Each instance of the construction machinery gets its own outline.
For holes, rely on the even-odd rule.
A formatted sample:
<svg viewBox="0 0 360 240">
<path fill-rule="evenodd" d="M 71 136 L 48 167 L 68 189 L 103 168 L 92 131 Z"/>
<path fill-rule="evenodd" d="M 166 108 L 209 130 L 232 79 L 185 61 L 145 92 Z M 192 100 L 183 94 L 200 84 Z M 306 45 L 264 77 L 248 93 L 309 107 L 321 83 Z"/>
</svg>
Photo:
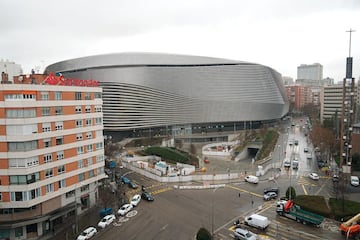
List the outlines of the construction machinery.
<svg viewBox="0 0 360 240">
<path fill-rule="evenodd" d="M 340 226 L 340 229 L 342 234 L 347 236 L 348 237 L 359 239 L 360 237 L 360 213 L 358 213 L 358 214 L 347 221 L 342 223 Z"/>
</svg>

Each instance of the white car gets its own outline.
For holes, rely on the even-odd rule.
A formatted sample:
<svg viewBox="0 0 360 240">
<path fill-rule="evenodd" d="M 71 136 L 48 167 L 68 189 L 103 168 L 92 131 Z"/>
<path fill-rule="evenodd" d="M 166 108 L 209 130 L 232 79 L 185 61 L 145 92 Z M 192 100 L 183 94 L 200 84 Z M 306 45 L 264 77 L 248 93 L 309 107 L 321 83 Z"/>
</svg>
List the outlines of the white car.
<svg viewBox="0 0 360 240">
<path fill-rule="evenodd" d="M 310 172 L 309 177 L 314 180 L 319 180 L 319 175 L 316 173 L 311 173 Z"/>
<path fill-rule="evenodd" d="M 94 227 L 89 227 L 85 229 L 77 238 L 77 240 L 84 240 L 89 239 L 94 236 L 97 232 L 96 228 Z"/>
<path fill-rule="evenodd" d="M 234 237 L 235 239 L 240 240 L 255 240 L 257 239 L 256 235 L 249 231 L 245 229 L 240 228 L 236 228 L 234 232 L 233 231 Z"/>
<path fill-rule="evenodd" d="M 133 206 L 132 204 L 126 204 L 124 205 L 119 209 L 117 213 L 122 216 L 123 216 L 128 213 L 128 212 L 132 210 Z"/>
<path fill-rule="evenodd" d="M 135 194 L 131 200 L 131 202 L 130 202 L 133 207 L 136 207 L 139 203 L 141 199 L 141 195 L 137 194 L 136 195 Z"/>
<path fill-rule="evenodd" d="M 112 223 L 116 218 L 114 214 L 112 214 L 104 216 L 98 224 L 98 227 L 103 228 L 104 228 Z"/>
</svg>

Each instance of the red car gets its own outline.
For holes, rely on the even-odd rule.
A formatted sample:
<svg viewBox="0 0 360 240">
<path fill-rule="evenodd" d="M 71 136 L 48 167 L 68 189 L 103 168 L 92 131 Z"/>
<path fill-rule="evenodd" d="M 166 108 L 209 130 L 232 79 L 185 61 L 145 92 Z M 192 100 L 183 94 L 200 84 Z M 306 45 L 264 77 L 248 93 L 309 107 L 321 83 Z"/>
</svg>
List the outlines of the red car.
<svg viewBox="0 0 360 240">
<path fill-rule="evenodd" d="M 205 158 L 204 161 L 204 163 L 210 163 L 210 162 L 208 158 Z"/>
</svg>

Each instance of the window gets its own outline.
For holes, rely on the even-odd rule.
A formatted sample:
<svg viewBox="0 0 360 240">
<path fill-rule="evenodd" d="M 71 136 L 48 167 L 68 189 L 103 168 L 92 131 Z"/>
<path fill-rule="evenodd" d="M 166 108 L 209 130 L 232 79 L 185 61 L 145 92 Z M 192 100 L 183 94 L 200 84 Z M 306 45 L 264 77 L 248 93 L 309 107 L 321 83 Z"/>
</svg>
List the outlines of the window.
<svg viewBox="0 0 360 240">
<path fill-rule="evenodd" d="M 37 172 L 35 173 L 34 173 L 27 175 L 27 184 L 30 184 L 36 182 L 40 180 L 40 174 L 41 173 Z"/>
<path fill-rule="evenodd" d="M 48 139 L 44 139 L 43 141 L 44 147 L 45 148 L 51 147 L 51 140 L 49 137 Z"/>
<path fill-rule="evenodd" d="M 41 92 L 41 100 L 49 100 L 49 92 Z"/>
<path fill-rule="evenodd" d="M 40 188 L 35 188 L 37 189 L 30 190 L 29 193 L 29 200 L 34 199 L 41 196 L 41 193 Z"/>
<path fill-rule="evenodd" d="M 75 92 L 75 100 L 82 100 L 82 93 L 80 92 Z"/>
<path fill-rule="evenodd" d="M 86 92 L 85 95 L 85 100 L 91 100 L 91 93 L 90 92 Z"/>
<path fill-rule="evenodd" d="M 44 154 L 43 159 L 44 159 L 44 163 L 51 162 L 52 160 L 52 154 L 50 153 L 48 154 Z"/>
<path fill-rule="evenodd" d="M 95 119 L 95 125 L 99 125 L 102 124 L 102 118 L 100 117 L 96 118 Z"/>
<path fill-rule="evenodd" d="M 69 197 L 75 196 L 75 190 L 72 190 L 66 193 L 66 198 L 71 198 Z"/>
<path fill-rule="evenodd" d="M 93 164 L 93 160 L 92 157 L 90 157 L 87 159 L 88 163 L 89 166 Z"/>
<path fill-rule="evenodd" d="M 13 175 L 9 176 L 9 179 L 10 185 L 16 185 L 27 184 L 27 179 L 26 175 Z"/>
<path fill-rule="evenodd" d="M 6 117 L 9 118 L 25 118 L 36 117 L 36 110 L 34 109 L 22 109 L 18 110 L 8 109 L 10 110 L 6 110 Z"/>
<path fill-rule="evenodd" d="M 82 107 L 80 106 L 76 106 L 75 109 L 75 111 L 77 114 L 82 113 Z"/>
<path fill-rule="evenodd" d="M 50 107 L 42 107 L 42 116 L 50 116 Z"/>
<path fill-rule="evenodd" d="M 55 114 L 58 115 L 62 115 L 63 114 L 63 110 L 62 106 L 56 106 L 55 109 Z"/>
<path fill-rule="evenodd" d="M 46 193 L 49 193 L 54 191 L 54 184 L 52 183 L 50 184 L 45 185 L 46 187 Z"/>
<path fill-rule="evenodd" d="M 18 227 L 14 229 L 16 239 L 17 238 L 21 238 L 23 235 L 23 227 Z"/>
<path fill-rule="evenodd" d="M 37 141 L 38 140 L 33 140 L 35 141 L 19 142 L 9 142 L 8 145 L 9 151 L 27 151 L 34 150 L 38 148 Z"/>
<path fill-rule="evenodd" d="M 80 120 L 76 120 L 76 127 L 82 127 L 83 125 L 83 120 L 82 119 Z"/>
<path fill-rule="evenodd" d="M 94 170 L 90 170 L 89 172 L 88 170 L 88 177 L 90 178 L 94 176 L 95 174 L 94 175 Z"/>
<path fill-rule="evenodd" d="M 0 203 L 2 200 L 2 192 L 0 192 Z"/>
<path fill-rule="evenodd" d="M 84 152 L 83 146 L 79 146 L 81 147 L 77 147 L 77 154 L 83 154 Z"/>
<path fill-rule="evenodd" d="M 87 132 L 86 134 L 86 138 L 89 139 L 93 138 L 92 137 L 92 132 Z"/>
<path fill-rule="evenodd" d="M 58 166 L 57 170 L 58 174 L 59 175 L 65 173 L 65 165 L 60 165 L 62 166 Z"/>
<path fill-rule="evenodd" d="M 80 133 L 76 135 L 76 139 L 77 141 L 81 141 L 83 138 L 82 133 Z"/>
<path fill-rule="evenodd" d="M 98 138 L 102 138 L 103 136 L 103 131 L 101 130 L 97 130 L 96 133 L 96 137 Z"/>
<path fill-rule="evenodd" d="M 54 99 L 57 100 L 62 100 L 62 92 L 54 92 Z"/>
<path fill-rule="evenodd" d="M 103 142 L 98 142 L 100 143 L 96 143 L 96 149 L 98 150 L 99 149 L 103 149 Z"/>
<path fill-rule="evenodd" d="M 102 107 L 100 106 L 95 106 L 95 112 L 102 112 Z"/>
<path fill-rule="evenodd" d="M 45 170 L 45 178 L 48 178 L 53 177 L 53 169 L 49 169 Z"/>
<path fill-rule="evenodd" d="M 91 145 L 87 145 L 87 152 L 92 152 L 93 150 L 93 146 Z"/>
<path fill-rule="evenodd" d="M 58 136 L 60 137 L 56 137 L 56 145 L 60 145 L 64 144 L 64 140 L 63 136 Z"/>
<path fill-rule="evenodd" d="M 97 163 L 100 162 L 104 161 L 104 155 L 97 155 L 96 157 L 96 161 Z"/>
<path fill-rule="evenodd" d="M 42 131 L 45 132 L 50 132 L 51 130 L 51 123 L 47 122 L 49 123 L 43 123 L 42 126 Z"/>
<path fill-rule="evenodd" d="M 27 201 L 27 192 L 10 192 L 10 195 L 11 201 Z"/>
<path fill-rule="evenodd" d="M 92 124 L 92 119 L 87 119 L 85 120 L 86 126 L 91 126 Z"/>
<path fill-rule="evenodd" d="M 81 185 L 80 190 L 82 192 L 90 190 L 89 189 L 89 184 L 86 185 L 82 186 Z"/>
<path fill-rule="evenodd" d="M 86 114 L 87 113 L 91 113 L 91 107 L 90 106 L 86 106 L 85 109 Z"/>
<path fill-rule="evenodd" d="M 61 151 L 57 152 L 57 160 L 61 160 L 64 159 L 64 151 Z"/>
<path fill-rule="evenodd" d="M 85 175 L 86 174 L 82 173 L 78 175 L 78 179 L 79 183 L 80 181 L 84 181 L 85 179 Z"/>
<path fill-rule="evenodd" d="M 66 187 L 66 183 L 65 179 L 61 179 L 63 180 L 58 181 L 58 187 L 59 189 L 62 188 Z"/>
<path fill-rule="evenodd" d="M 61 121 L 57 121 L 59 122 L 55 122 L 55 130 L 63 130 L 64 129 L 63 124 L 63 122 Z"/>
<path fill-rule="evenodd" d="M 101 93 L 99 92 L 95 92 L 94 94 L 94 98 L 97 99 L 101 99 L 102 97 Z"/>
<path fill-rule="evenodd" d="M 31 167 L 39 165 L 39 160 L 37 156 L 33 156 L 35 157 L 24 158 L 14 159 L 9 159 L 9 167 L 12 168 L 24 168 Z"/>
<path fill-rule="evenodd" d="M 79 160 L 78 163 L 78 169 L 80 169 L 84 167 L 84 160 L 82 159 L 83 160 Z"/>
</svg>

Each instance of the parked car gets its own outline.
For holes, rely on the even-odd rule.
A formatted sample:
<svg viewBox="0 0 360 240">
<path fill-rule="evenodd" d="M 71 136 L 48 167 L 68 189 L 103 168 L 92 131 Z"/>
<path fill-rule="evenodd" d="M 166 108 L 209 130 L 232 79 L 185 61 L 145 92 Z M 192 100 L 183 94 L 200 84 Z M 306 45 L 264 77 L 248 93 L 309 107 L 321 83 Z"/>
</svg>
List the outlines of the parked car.
<svg viewBox="0 0 360 240">
<path fill-rule="evenodd" d="M 133 205 L 131 204 L 124 204 L 118 211 L 117 213 L 122 216 L 123 216 L 125 215 L 133 209 Z"/>
<path fill-rule="evenodd" d="M 304 151 L 306 154 L 309 150 L 307 147 L 304 147 Z"/>
<path fill-rule="evenodd" d="M 279 188 L 277 187 L 271 187 L 269 188 L 265 188 L 264 190 L 264 194 L 266 194 L 270 192 L 274 192 L 278 194 L 279 192 Z"/>
<path fill-rule="evenodd" d="M 251 183 L 255 183 L 256 185 L 259 181 L 259 178 L 257 176 L 249 175 L 245 177 L 245 181 Z"/>
<path fill-rule="evenodd" d="M 356 176 L 351 176 L 350 180 L 350 184 L 353 186 L 357 186 L 355 187 L 359 186 L 359 178 Z"/>
<path fill-rule="evenodd" d="M 133 189 L 137 189 L 138 187 L 138 186 L 135 182 L 131 181 L 128 183 L 128 186 Z"/>
<path fill-rule="evenodd" d="M 94 236 L 97 232 L 96 228 L 94 227 L 89 227 L 85 229 L 77 238 L 77 240 L 84 240 L 89 239 Z"/>
<path fill-rule="evenodd" d="M 124 176 L 122 176 L 121 179 L 124 184 L 129 184 L 130 180 L 130 179 Z"/>
<path fill-rule="evenodd" d="M 106 215 L 106 216 L 102 218 L 98 224 L 98 227 L 103 228 L 104 228 L 112 223 L 116 218 L 114 214 L 109 214 L 111 215 Z"/>
<path fill-rule="evenodd" d="M 141 197 L 146 200 L 149 201 L 154 201 L 154 197 L 149 193 L 144 191 L 143 193 L 142 191 Z"/>
<path fill-rule="evenodd" d="M 141 196 L 138 194 L 136 194 L 136 196 L 135 194 L 131 200 L 131 202 L 130 202 L 133 207 L 136 207 L 139 203 L 141 199 Z"/>
<path fill-rule="evenodd" d="M 339 176 L 335 174 L 334 174 L 332 178 L 332 181 L 335 182 L 339 182 Z"/>
<path fill-rule="evenodd" d="M 265 194 L 264 193 L 263 199 L 266 201 L 273 199 L 276 199 L 278 195 L 276 194 L 278 193 L 273 192 L 269 192 Z"/>
<path fill-rule="evenodd" d="M 236 228 L 234 232 L 233 231 L 234 237 L 235 239 L 242 240 L 255 240 L 257 239 L 255 234 L 245 229 L 240 228 Z"/>
<path fill-rule="evenodd" d="M 112 208 L 102 208 L 100 211 L 100 216 L 101 218 L 107 215 L 108 215 L 112 214 L 113 210 Z"/>
<path fill-rule="evenodd" d="M 319 180 L 319 175 L 316 173 L 311 173 L 310 172 L 309 177 L 314 180 Z"/>
<path fill-rule="evenodd" d="M 290 168 L 291 167 L 291 163 L 289 159 L 285 159 L 284 163 L 284 167 L 286 168 Z"/>
</svg>

